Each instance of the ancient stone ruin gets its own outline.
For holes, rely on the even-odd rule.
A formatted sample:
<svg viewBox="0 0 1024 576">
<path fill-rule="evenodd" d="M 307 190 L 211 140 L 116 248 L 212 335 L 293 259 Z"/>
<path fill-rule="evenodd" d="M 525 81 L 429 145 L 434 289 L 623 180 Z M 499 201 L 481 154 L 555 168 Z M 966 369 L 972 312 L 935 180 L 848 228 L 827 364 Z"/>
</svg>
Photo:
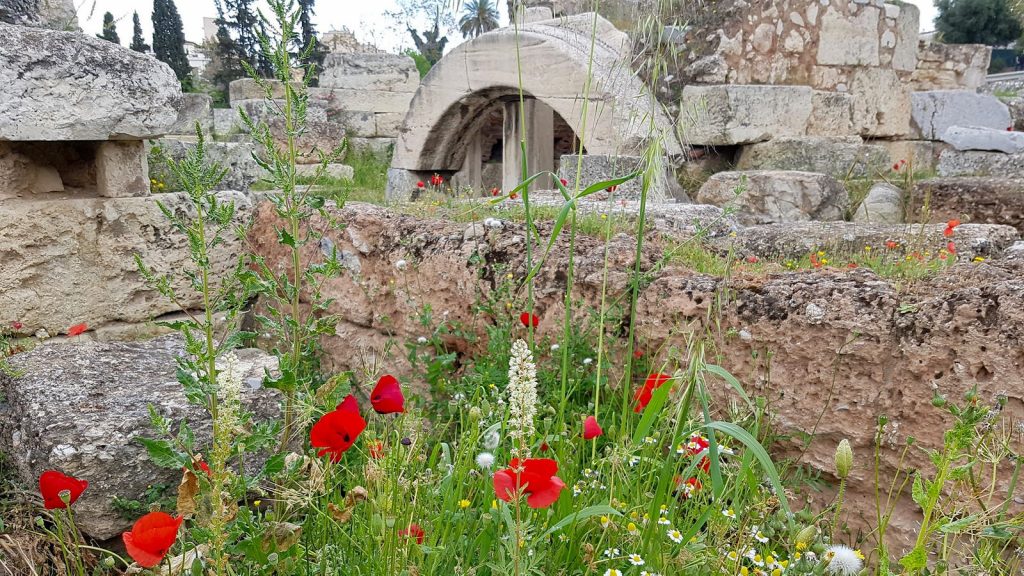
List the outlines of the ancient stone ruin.
<svg viewBox="0 0 1024 576">
<path fill-rule="evenodd" d="M 991 48 L 922 41 L 917 7 L 877 0 L 727 0 L 707 19 L 661 25 L 655 38 L 635 32 L 650 4 L 640 0 L 609 2 L 597 16 L 586 11 L 589 1 L 524 2 L 516 25 L 489 32 L 455 47 L 421 80 L 413 60 L 339 40 L 310 94 L 309 128 L 301 137 L 299 175 L 312 176 L 319 156 L 346 142 L 350 149 L 391 155 L 385 206 L 357 203 L 328 209 L 344 227 L 313 221 L 325 236 L 303 254 L 311 259 L 336 252 L 346 272 L 324 287 L 339 324 L 323 341 L 325 369 L 357 372 L 385 358 L 395 373 L 414 374 L 415 366 L 391 345 L 424 337 L 424 309 L 452 326 L 480 328 L 478 299 L 502 298 L 501 277 L 526 277 L 527 228 L 517 220 L 522 198 L 505 197 L 521 183 L 522 165 L 564 178 L 571 190 L 649 167 L 650 187 L 633 180 L 578 203 L 576 214 L 636 224 L 643 204 L 647 238 L 641 250 L 627 233 L 578 237 L 573 248 L 560 236 L 534 281 L 539 335 L 559 337 L 568 262 L 577 267 L 571 290 L 586 306 L 600 307 L 605 293 L 626 294 L 637 258 L 646 274 L 637 305 L 636 338 L 652 350 L 686 347 L 692 334 L 711 334 L 717 362 L 739 378 L 751 395 L 766 398 L 781 437 L 775 451 L 831 483 L 835 444 L 848 438 L 859 456 L 872 454 L 879 415 L 889 420 L 879 466 L 884 473 L 929 464 L 923 451 L 902 460 L 898 446 L 911 436 L 928 449 L 940 446 L 949 415 L 929 409 L 936 395 L 957 398 L 973 388 L 986 404 L 1002 398 L 1004 414 L 1024 418 L 1024 137 L 1007 127 L 1024 127 L 1024 101 L 1008 105 L 984 88 Z M 219 277 L 230 273 L 240 251 L 252 250 L 274 269 L 289 269 L 274 210 L 252 186 L 264 176 L 239 112 L 267 121 L 277 139 L 283 131 L 271 111 L 284 95 L 284 84 L 243 79 L 230 84 L 230 109 L 215 109 L 207 96 L 183 94 L 169 66 L 86 34 L 39 27 L 68 20 L 65 12 L 4 13 L 0 27 L 0 253 L 0 323 L 37 346 L 9 359 L 11 371 L 0 373 L 0 448 L 26 484 L 51 467 L 89 475 L 94 484 L 80 509 L 82 530 L 99 541 L 115 537 L 129 524 L 114 511 L 113 498 L 139 498 L 149 484 L 176 482 L 175 474 L 153 468 L 135 439 L 145 433 L 147 402 L 172 420 L 190 413 L 174 379 L 173 357 L 182 354 L 182 343 L 152 321 L 178 318 L 178 306 L 161 298 L 137 271 L 135 255 L 162 271 L 182 269 L 189 249 L 156 202 L 179 214 L 189 210 L 188 196 L 175 189 L 153 194 L 154 157 L 182 157 L 193 143 L 196 123 L 211 135 L 210 156 L 228 169 L 218 195 L 235 203 L 238 223 L 252 224 L 245 239 L 232 237 L 210 256 Z M 826 257 L 887 249 L 904 259 L 942 258 L 912 282 L 856 264 L 829 267 Z M 471 209 L 491 197 L 498 212 L 481 220 L 422 217 L 422 182 L 441 176 L 457 207 Z M 258 385 L 277 366 L 265 351 L 246 350 L 244 401 L 269 418 L 279 412 L 278 394 Z M 848 486 L 851 531 L 868 530 L 874 518 L 869 468 L 860 467 Z M 898 502 L 888 537 L 895 550 L 909 546 L 921 517 L 908 488 Z M 450 332 L 441 345 L 456 363 L 487 352 L 486 341 Z M 668 257 L 694 245 L 730 265 L 724 275 Z M 565 205 L 547 176 L 530 187 L 536 207 Z M 647 57 L 667 44 L 680 56 L 653 78 Z M 821 507 L 836 495 L 832 483 L 800 496 Z M 341 156 L 327 170 L 336 180 L 352 180 L 354 171 Z M 63 341 L 68 327 L 82 322 L 90 329 L 80 340 Z M 709 390 L 724 405 L 736 399 L 729 387 Z M 52 427 L 40 424 L 68 412 L 79 417 Z M 554 227 L 546 220 L 536 226 L 545 240 Z M 769 260 L 780 265 L 761 275 L 756 266 Z M 178 302 L 191 311 L 203 306 L 199 299 Z"/>
</svg>

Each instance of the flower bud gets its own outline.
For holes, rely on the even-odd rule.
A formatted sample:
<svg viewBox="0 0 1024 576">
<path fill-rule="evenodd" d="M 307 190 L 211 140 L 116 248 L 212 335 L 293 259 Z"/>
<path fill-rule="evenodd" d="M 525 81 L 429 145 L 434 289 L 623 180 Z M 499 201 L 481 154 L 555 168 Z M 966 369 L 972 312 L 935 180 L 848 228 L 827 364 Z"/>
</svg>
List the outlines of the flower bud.
<svg viewBox="0 0 1024 576">
<path fill-rule="evenodd" d="M 835 453 L 835 464 L 837 476 L 841 479 L 847 479 L 853 463 L 853 456 L 852 449 L 847 439 L 843 439 L 839 444 Z"/>
<path fill-rule="evenodd" d="M 817 534 L 817 528 L 813 525 L 809 525 L 798 532 L 795 539 L 795 543 L 798 545 L 803 545 L 808 548 L 813 541 Z"/>
</svg>

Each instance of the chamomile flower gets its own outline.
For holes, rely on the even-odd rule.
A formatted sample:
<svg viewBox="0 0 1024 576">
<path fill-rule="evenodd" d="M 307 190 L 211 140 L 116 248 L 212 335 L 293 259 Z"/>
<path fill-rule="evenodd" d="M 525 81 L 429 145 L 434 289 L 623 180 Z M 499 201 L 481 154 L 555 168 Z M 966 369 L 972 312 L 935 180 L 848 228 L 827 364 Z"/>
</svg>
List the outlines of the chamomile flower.
<svg viewBox="0 0 1024 576">
<path fill-rule="evenodd" d="M 604 576 L 622 576 L 622 572 L 620 570 L 614 569 L 608 569 L 604 572 Z"/>
<path fill-rule="evenodd" d="M 617 548 L 609 548 L 604 550 L 603 555 L 609 558 L 616 557 L 620 556 L 620 550 Z"/>
<path fill-rule="evenodd" d="M 634 566 L 641 566 L 645 564 L 644 559 L 638 554 L 633 553 L 627 556 L 628 561 Z"/>
<path fill-rule="evenodd" d="M 671 525 L 671 521 L 667 518 L 663 516 L 658 518 L 658 524 L 660 525 L 667 526 Z"/>
<path fill-rule="evenodd" d="M 629 522 L 627 525 L 627 530 L 630 535 L 639 535 L 640 532 L 638 528 L 634 522 Z"/>
<path fill-rule="evenodd" d="M 758 542 L 763 544 L 768 542 L 769 541 L 768 537 L 764 535 L 761 531 L 756 531 L 753 535 L 754 537 Z"/>
<path fill-rule="evenodd" d="M 675 529 L 669 529 L 666 533 L 668 538 L 675 543 L 681 543 L 683 540 L 683 534 L 679 530 Z"/>
<path fill-rule="evenodd" d="M 736 519 L 736 516 L 737 518 L 735 511 L 731 508 L 729 508 L 722 511 L 723 516 L 724 516 L 731 519 Z"/>
</svg>

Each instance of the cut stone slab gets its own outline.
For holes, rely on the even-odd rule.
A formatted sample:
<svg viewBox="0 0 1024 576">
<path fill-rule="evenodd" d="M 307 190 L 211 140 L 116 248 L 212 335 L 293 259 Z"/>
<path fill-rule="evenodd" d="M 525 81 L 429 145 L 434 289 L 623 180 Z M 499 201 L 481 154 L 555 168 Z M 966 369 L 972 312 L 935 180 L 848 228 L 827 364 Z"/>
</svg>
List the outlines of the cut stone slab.
<svg viewBox="0 0 1024 576">
<path fill-rule="evenodd" d="M 180 84 L 169 66 L 151 57 L 86 34 L 0 24 L 0 86 L 4 87 L 0 101 L 0 139 L 23 141 L 138 139 L 157 137 L 168 132 L 178 119 L 177 104 L 181 97 Z"/>
<path fill-rule="evenodd" d="M 178 485 L 182 471 L 160 468 L 152 463 L 139 439 L 157 437 L 149 422 L 148 405 L 172 422 L 172 430 L 178 430 L 178 422 L 187 421 L 196 435 L 196 446 L 201 449 L 210 443 L 210 419 L 204 408 L 188 403 L 176 375 L 175 358 L 184 354 L 183 340 L 175 334 L 146 341 L 125 343 L 99 343 L 86 340 L 50 341 L 7 359 L 13 370 L 0 372 L 0 386 L 4 399 L 0 416 L 0 448 L 26 484 L 35 485 L 40 474 L 52 468 L 88 481 L 90 485 L 74 506 L 75 521 L 84 533 L 99 540 L 113 538 L 132 525 L 113 507 L 113 498 L 142 499 L 148 487 L 159 484 Z M 241 402 L 261 420 L 280 415 L 280 397 L 278 391 L 261 387 L 265 370 L 276 371 L 277 359 L 257 349 L 236 350 L 238 374 L 243 378 Z"/>
<path fill-rule="evenodd" d="M 969 126 L 1005 130 L 1013 124 L 1007 106 L 993 96 L 964 90 L 937 90 L 911 93 L 912 115 L 912 127 L 915 137 L 928 140 L 941 140 L 948 129 L 954 126 Z"/>
<path fill-rule="evenodd" d="M 953 126 L 946 130 L 941 139 L 959 151 L 974 150 L 1002 152 L 1008 154 L 1012 154 L 1024 152 L 1024 133 L 1002 130 L 997 130 L 989 128 Z"/>
<path fill-rule="evenodd" d="M 1024 178 L 1024 153 L 1014 154 L 1006 154 L 998 152 L 945 150 L 941 155 L 937 169 L 940 176 L 945 177 L 970 176 L 984 176 L 1018 178 Z"/>
<path fill-rule="evenodd" d="M 44 329 L 53 336 L 80 322 L 95 328 L 111 322 L 139 323 L 180 310 L 146 285 L 139 274 L 133 258 L 136 253 L 159 274 L 183 270 L 189 262 L 186 236 L 175 230 L 156 204 L 158 200 L 176 215 L 183 216 L 191 210 L 188 198 L 181 192 L 136 198 L 81 198 L 0 200 L 0 258 L 4 272 L 0 277 L 0 326 L 20 321 L 28 334 Z M 234 268 L 243 245 L 230 233 L 225 236 L 226 242 L 213 250 L 211 259 L 217 281 Z M 221 192 L 219 200 L 235 202 L 238 225 L 250 218 L 256 197 L 237 192 Z M 186 279 L 176 279 L 174 286 L 186 307 L 198 307 L 202 301 L 190 288 Z"/>
<path fill-rule="evenodd" d="M 150 187 L 147 156 L 145 142 L 138 140 L 112 141 L 102 142 L 97 149 L 96 158 L 97 191 L 100 196 L 111 198 L 145 196 L 150 193 Z"/>
<path fill-rule="evenodd" d="M 873 67 L 854 68 L 850 84 L 850 93 L 854 96 L 853 105 L 853 129 L 857 134 L 867 137 L 904 137 L 911 132 L 912 100 L 895 71 L 889 68 Z"/>
<path fill-rule="evenodd" d="M 885 172 L 890 165 L 888 151 L 882 146 L 864 143 L 859 137 L 837 138 L 806 136 L 777 138 L 767 142 L 744 146 L 739 155 L 736 166 L 737 170 L 787 170 L 823 173 L 843 180 L 849 175 L 860 177 L 874 175 L 877 171 Z"/>
<path fill-rule="evenodd" d="M 939 161 L 940 154 L 951 146 L 945 143 L 927 140 L 873 140 L 872 144 L 881 145 L 889 151 L 889 164 L 894 165 L 903 161 L 910 164 L 914 171 L 935 171 Z"/>
<path fill-rule="evenodd" d="M 724 207 L 735 206 L 737 210 L 735 216 L 741 224 L 747 225 L 816 220 L 840 220 L 844 218 L 849 204 L 847 192 L 839 182 L 825 174 L 794 171 L 747 171 L 743 172 L 720 172 L 710 177 L 701 187 L 696 198 L 697 202 Z"/>
<path fill-rule="evenodd" d="M 172 127 L 168 129 L 168 134 L 195 135 L 197 122 L 205 134 L 209 135 L 214 129 L 214 116 L 212 106 L 212 97 L 206 94 L 194 93 L 184 93 L 178 105 L 178 118 Z"/>
<path fill-rule="evenodd" d="M 923 198 L 928 197 L 930 215 L 934 221 L 942 222 L 952 219 L 958 219 L 975 223 L 1004 224 L 1016 227 L 1019 231 L 1024 232 L 1024 181 L 1019 179 L 984 177 L 956 177 L 952 178 L 938 178 L 921 181 L 915 185 L 914 197 Z"/>
<path fill-rule="evenodd" d="M 812 108 L 812 96 L 814 92 L 810 87 L 799 86 L 743 85 L 720 85 L 710 86 L 690 85 L 683 88 L 678 126 L 681 141 L 694 145 L 723 145 L 746 144 L 766 141 L 775 137 L 804 135 L 806 131 Z"/>
<path fill-rule="evenodd" d="M 243 125 L 238 113 L 234 108 L 218 108 L 212 110 L 213 116 L 213 129 L 216 134 L 220 136 L 225 136 L 231 134 L 238 133 L 243 131 Z"/>
<path fill-rule="evenodd" d="M 859 206 L 854 215 L 853 220 L 857 222 L 866 222 L 878 224 L 899 224 L 903 222 L 903 193 L 899 188 L 887 183 L 881 182 L 873 185 L 865 198 Z"/>
<path fill-rule="evenodd" d="M 814 136 L 825 136 L 834 137 L 854 134 L 853 125 L 853 110 L 854 96 L 845 93 L 822 91 L 814 91 L 812 99 L 812 111 L 808 121 L 807 134 Z"/>
<path fill-rule="evenodd" d="M 642 167 L 643 160 L 640 156 L 585 154 L 582 158 L 582 163 L 579 169 L 579 186 L 581 190 L 593 184 L 627 176 Z M 667 165 L 660 177 L 655 179 L 648 191 L 649 199 L 663 200 L 685 196 L 679 189 Z M 577 167 L 579 157 L 575 155 L 562 155 L 557 173 L 559 178 L 568 181 L 571 187 L 577 178 Z M 642 178 L 638 176 L 618 186 L 614 194 L 617 199 L 636 200 L 640 199 L 642 188 Z M 600 198 L 601 192 L 594 199 Z"/>
<path fill-rule="evenodd" d="M 374 90 L 395 92 L 414 93 L 419 87 L 420 77 L 414 61 L 409 56 L 384 53 L 329 53 L 325 59 L 323 68 L 319 76 L 319 87 L 361 90 Z"/>
<path fill-rule="evenodd" d="M 977 256 L 988 258 L 997 257 L 1020 238 L 1020 233 L 1012 226 L 983 224 L 962 224 L 955 229 L 954 236 L 948 238 L 943 234 L 947 224 L 882 225 L 847 222 L 801 222 L 747 227 L 739 232 L 735 241 L 740 254 L 757 256 L 763 258 L 801 258 L 813 251 L 822 250 L 850 253 L 863 251 L 865 246 L 882 249 L 889 240 L 898 242 L 902 246 L 919 246 L 924 250 L 937 250 L 945 246 L 949 240 L 955 241 L 960 259 L 969 260 Z"/>
<path fill-rule="evenodd" d="M 266 174 L 254 159 L 255 145 L 251 142 L 222 142 L 206 141 L 206 161 L 219 164 L 226 172 L 222 180 L 215 186 L 215 190 L 233 190 L 244 191 Z M 193 142 L 164 138 L 157 143 L 159 152 L 156 157 L 162 156 L 175 160 L 181 160 L 195 146 Z M 180 187 L 166 168 L 165 164 L 161 167 L 156 162 L 149 169 L 153 176 L 159 175 L 166 185 L 166 191 L 172 192 L 181 191 Z"/>
<path fill-rule="evenodd" d="M 328 164 L 323 175 L 328 178 L 351 181 L 354 177 L 354 170 L 352 166 L 341 164 Z M 315 176 L 320 166 L 310 164 L 308 165 L 298 165 L 296 168 L 296 173 L 298 176 L 311 178 Z"/>
</svg>

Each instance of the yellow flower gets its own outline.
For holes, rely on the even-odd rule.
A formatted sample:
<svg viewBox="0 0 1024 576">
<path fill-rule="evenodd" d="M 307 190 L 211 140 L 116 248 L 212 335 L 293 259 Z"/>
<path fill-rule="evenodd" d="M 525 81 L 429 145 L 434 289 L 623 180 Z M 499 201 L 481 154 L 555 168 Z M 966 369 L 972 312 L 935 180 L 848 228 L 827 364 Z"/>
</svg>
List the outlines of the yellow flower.
<svg viewBox="0 0 1024 576">
<path fill-rule="evenodd" d="M 806 542 L 801 542 L 796 543 L 796 548 L 799 552 L 800 551 L 806 550 L 808 546 Z"/>
<path fill-rule="evenodd" d="M 858 549 L 859 550 L 855 550 L 854 553 L 860 560 L 865 560 L 865 557 L 862 552 Z"/>
<path fill-rule="evenodd" d="M 607 218 L 607 214 L 601 214 L 601 218 L 602 220 L 606 220 Z"/>
<path fill-rule="evenodd" d="M 458 504 L 460 508 L 464 509 L 469 507 L 471 504 L 470 500 L 466 499 L 461 499 Z"/>
<path fill-rule="evenodd" d="M 600 523 L 603 528 L 607 528 L 610 524 L 610 520 L 608 516 L 601 515 L 600 519 Z"/>
<path fill-rule="evenodd" d="M 261 504 L 261 500 L 254 500 L 253 503 L 254 506 L 259 507 Z"/>
<path fill-rule="evenodd" d="M 984 260 L 984 258 L 980 256 L 976 256 L 973 260 L 975 262 L 983 262 Z"/>
<path fill-rule="evenodd" d="M 493 509 L 497 509 L 498 507 L 497 499 L 493 499 L 492 502 L 491 508 Z"/>
<path fill-rule="evenodd" d="M 864 250 L 870 252 L 872 249 L 873 248 L 869 245 L 868 245 L 864 247 Z"/>
</svg>

